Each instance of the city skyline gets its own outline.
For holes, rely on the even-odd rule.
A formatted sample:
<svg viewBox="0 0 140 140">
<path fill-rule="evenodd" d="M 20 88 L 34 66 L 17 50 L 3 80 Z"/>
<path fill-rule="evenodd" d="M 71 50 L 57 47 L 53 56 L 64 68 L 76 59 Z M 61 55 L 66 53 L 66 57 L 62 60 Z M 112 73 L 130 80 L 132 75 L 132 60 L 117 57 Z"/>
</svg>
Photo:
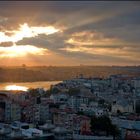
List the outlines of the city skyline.
<svg viewBox="0 0 140 140">
<path fill-rule="evenodd" d="M 139 38 L 140 34 L 140 3 L 138 2 L 127 1 L 122 2 L 112 1 L 103 2 L 97 1 L 91 2 L 93 1 L 85 2 L 79 1 L 75 2 L 55 1 L 29 1 L 23 2 L 13 1 L 1 1 L 0 4 L 0 61 L 1 65 L 14 66 L 25 64 L 29 66 L 40 65 L 54 65 L 59 66 L 84 65 L 118 65 L 122 66 L 131 65 L 140 65 L 139 54 L 140 56 L 140 42 Z"/>
</svg>

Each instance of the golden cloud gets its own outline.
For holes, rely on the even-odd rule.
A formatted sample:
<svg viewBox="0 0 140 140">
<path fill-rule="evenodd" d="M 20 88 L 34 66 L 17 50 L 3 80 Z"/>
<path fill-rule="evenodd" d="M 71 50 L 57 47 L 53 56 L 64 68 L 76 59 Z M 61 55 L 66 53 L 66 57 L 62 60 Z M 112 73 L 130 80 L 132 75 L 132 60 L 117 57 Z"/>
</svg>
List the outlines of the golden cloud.
<svg viewBox="0 0 140 140">
<path fill-rule="evenodd" d="M 22 24 L 24 25 L 20 25 L 20 28 L 18 30 L 10 31 L 0 32 L 0 42 L 12 42 L 16 43 L 18 41 L 23 39 L 24 38 L 28 38 L 38 36 L 40 34 L 44 34 L 46 35 L 53 34 L 59 31 L 59 29 L 56 29 L 56 28 L 52 26 L 42 27 L 38 27 L 30 26 L 26 23 Z M 8 34 L 13 34 L 10 36 L 6 35 Z"/>
<path fill-rule="evenodd" d="M 19 26 L 21 27 L 17 30 L 10 31 L 0 32 L 0 56 L 1 58 L 6 57 L 22 57 L 28 55 L 26 54 L 42 55 L 47 54 L 45 53 L 49 51 L 48 50 L 43 48 L 39 48 L 35 46 L 29 45 L 16 45 L 16 42 L 23 39 L 24 38 L 29 38 L 37 36 L 40 34 L 43 34 L 48 35 L 53 34 L 59 31 L 59 30 L 52 26 L 42 27 L 38 27 L 30 26 L 26 23 L 22 25 Z M 10 35 L 10 36 L 8 35 L 9 33 Z"/>
<path fill-rule="evenodd" d="M 120 45 L 120 40 L 119 40 L 116 38 L 111 38 L 103 37 L 105 36 L 101 33 L 97 32 L 83 31 L 84 32 L 79 32 L 72 34 L 72 35 L 67 41 L 66 39 L 66 43 L 79 46 L 87 45 L 91 46 L 92 45 L 94 46 L 99 45 L 103 45 L 101 46 L 106 45 L 115 45 L 113 44 L 118 45 Z"/>
<path fill-rule="evenodd" d="M 74 47 L 69 47 L 59 49 L 62 50 L 69 52 L 80 52 L 89 54 L 98 55 L 111 56 L 113 57 L 124 58 L 132 60 L 139 60 L 138 57 L 139 53 L 134 52 L 130 52 L 129 49 L 129 47 L 124 47 L 124 49 L 120 48 L 112 48 L 96 47 L 88 47 L 80 46 L 76 46 Z"/>
<path fill-rule="evenodd" d="M 25 46 L 19 45 L 18 46 L 16 45 L 9 47 L 0 47 L 0 56 L 1 58 L 6 57 L 14 58 L 15 57 L 22 57 L 27 55 L 27 54 L 42 55 L 46 54 L 47 50 L 48 49 L 39 48 L 34 46 L 28 45 L 23 45 Z"/>
</svg>

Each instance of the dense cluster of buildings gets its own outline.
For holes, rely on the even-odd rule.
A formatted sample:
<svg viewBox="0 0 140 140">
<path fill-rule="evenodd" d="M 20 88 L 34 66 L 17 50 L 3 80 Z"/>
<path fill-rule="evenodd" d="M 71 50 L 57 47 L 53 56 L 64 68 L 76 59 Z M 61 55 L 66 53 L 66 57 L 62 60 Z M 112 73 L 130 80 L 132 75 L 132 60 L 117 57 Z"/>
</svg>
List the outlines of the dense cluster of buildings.
<svg viewBox="0 0 140 140">
<path fill-rule="evenodd" d="M 60 134 L 65 136 L 67 131 L 67 135 L 75 135 L 76 138 L 79 134 L 79 140 L 81 135 L 88 136 L 92 135 L 90 124 L 91 118 L 93 116 L 97 116 L 97 117 L 105 115 L 109 117 L 112 121 L 112 123 L 117 125 L 121 132 L 121 138 L 132 139 L 131 137 L 140 139 L 140 103 L 139 105 L 140 97 L 140 78 L 129 77 L 125 75 L 112 75 L 106 79 L 100 78 L 84 78 L 82 77 L 64 81 L 55 85 L 52 85 L 50 90 L 46 91 L 40 88 L 27 91 L 0 91 L 0 121 L 6 123 L 10 123 L 15 121 L 19 121 L 29 123 L 33 123 L 36 127 L 40 125 L 45 124 L 49 119 L 55 127 L 62 127 L 60 128 L 56 128 L 55 132 L 59 135 Z"/>
</svg>

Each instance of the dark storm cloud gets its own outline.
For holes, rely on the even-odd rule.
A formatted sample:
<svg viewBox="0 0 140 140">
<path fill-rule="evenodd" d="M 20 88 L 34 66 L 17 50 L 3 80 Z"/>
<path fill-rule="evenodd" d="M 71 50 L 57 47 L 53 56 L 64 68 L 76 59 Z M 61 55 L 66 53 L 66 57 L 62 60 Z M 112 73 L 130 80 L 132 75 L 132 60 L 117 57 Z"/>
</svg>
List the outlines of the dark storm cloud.
<svg viewBox="0 0 140 140">
<path fill-rule="evenodd" d="M 86 18 L 92 18 L 106 14 L 106 15 L 112 13 L 128 11 L 131 7 L 132 10 L 138 8 L 138 4 L 137 4 L 130 2 L 126 5 L 126 3 L 122 2 L 73 2 L 42 2 L 35 1 L 27 2 L 21 2 L 15 1 L 17 2 L 1 2 L 0 9 L 1 15 L 8 18 L 7 22 L 6 27 L 11 26 L 12 26 L 16 27 L 19 23 L 23 22 L 27 22 L 27 21 L 32 24 L 45 24 L 46 22 L 52 24 L 56 24 L 57 22 L 61 24 L 67 24 L 65 25 L 73 24 L 76 22 L 82 22 L 79 20 L 86 20 Z M 67 20 L 65 22 L 64 18 L 65 19 Z M 10 24 L 7 23 L 11 22 L 10 23 Z"/>
<path fill-rule="evenodd" d="M 96 22 L 92 21 L 86 24 L 77 26 L 69 29 L 68 30 L 67 32 L 71 33 L 72 32 L 76 32 L 80 31 L 85 30 L 93 31 L 96 30 L 103 33 L 105 36 L 110 37 L 115 37 L 126 40 L 127 41 L 139 42 L 140 30 L 139 32 L 140 26 L 140 8 L 139 6 L 136 8 L 132 10 L 134 11 L 130 11 L 123 13 L 123 12 L 116 15 L 117 16 L 112 16 Z"/>
<path fill-rule="evenodd" d="M 50 45 L 48 40 L 47 42 L 47 36 L 45 35 L 38 35 L 38 36 L 31 38 L 24 38 L 16 43 L 18 45 L 31 45 L 43 48 L 47 48 L 48 45 Z"/>
<path fill-rule="evenodd" d="M 42 35 L 42 34 L 32 38 L 25 38 L 22 40 L 17 42 L 16 44 L 19 45 L 31 45 L 36 46 L 42 48 L 46 48 L 53 51 L 57 51 L 56 52 L 61 48 L 65 47 L 66 43 L 65 44 L 65 40 L 69 38 L 69 36 L 63 33 L 56 33 L 51 35 L 45 36 L 47 35 Z"/>
</svg>

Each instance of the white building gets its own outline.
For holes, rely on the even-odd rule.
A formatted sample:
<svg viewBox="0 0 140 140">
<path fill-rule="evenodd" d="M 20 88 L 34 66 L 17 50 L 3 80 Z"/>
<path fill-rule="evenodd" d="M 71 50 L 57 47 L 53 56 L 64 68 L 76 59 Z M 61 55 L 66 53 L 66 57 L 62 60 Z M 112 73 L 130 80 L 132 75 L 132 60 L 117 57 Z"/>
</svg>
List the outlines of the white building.
<svg viewBox="0 0 140 140">
<path fill-rule="evenodd" d="M 132 84 L 136 90 L 137 87 L 138 88 L 140 88 L 140 78 L 136 78 L 132 80 Z"/>
<path fill-rule="evenodd" d="M 123 113 L 124 112 L 128 112 L 133 113 L 134 111 L 134 104 L 132 103 L 128 103 L 128 102 L 124 100 L 121 100 L 119 101 L 114 104 L 112 104 L 111 112 L 113 113 L 122 112 Z"/>
</svg>

